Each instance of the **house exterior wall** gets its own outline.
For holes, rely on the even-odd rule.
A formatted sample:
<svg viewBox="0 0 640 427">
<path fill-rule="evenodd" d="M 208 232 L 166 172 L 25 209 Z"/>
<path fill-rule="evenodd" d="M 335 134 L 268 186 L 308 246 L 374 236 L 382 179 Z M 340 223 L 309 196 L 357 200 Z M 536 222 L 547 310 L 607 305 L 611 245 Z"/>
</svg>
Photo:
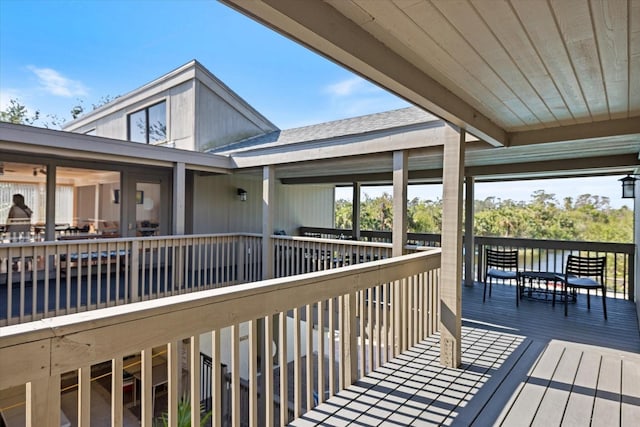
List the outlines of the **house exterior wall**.
<svg viewBox="0 0 640 427">
<path fill-rule="evenodd" d="M 221 146 L 263 133 L 265 132 L 249 118 L 213 91 L 205 84 L 197 80 L 195 81 L 196 102 L 195 131 L 196 139 L 196 151 L 202 151 Z"/>
<path fill-rule="evenodd" d="M 193 212 L 186 215 L 193 215 L 193 234 L 208 233 L 247 232 L 262 233 L 262 181 L 260 176 L 236 175 L 225 175 L 223 176 L 195 176 L 194 181 L 194 204 Z M 274 224 L 275 230 L 284 230 L 287 235 L 295 235 L 299 226 L 333 227 L 334 190 L 332 185 L 284 185 L 277 183 L 276 188 L 276 197 L 277 203 Z M 247 201 L 243 202 L 237 199 L 237 188 L 245 189 L 248 194 Z"/>
<path fill-rule="evenodd" d="M 128 115 L 144 108 L 158 103 L 162 101 L 166 101 L 167 138 L 167 142 L 156 145 L 168 145 L 187 150 L 195 150 L 195 139 L 193 135 L 193 118 L 195 114 L 195 103 L 194 80 L 189 80 L 176 86 L 167 88 L 130 104 L 124 104 L 122 108 L 107 115 L 88 121 L 84 121 L 80 126 L 72 128 L 72 132 L 85 133 L 95 129 L 96 136 L 127 140 L 128 136 Z"/>
</svg>

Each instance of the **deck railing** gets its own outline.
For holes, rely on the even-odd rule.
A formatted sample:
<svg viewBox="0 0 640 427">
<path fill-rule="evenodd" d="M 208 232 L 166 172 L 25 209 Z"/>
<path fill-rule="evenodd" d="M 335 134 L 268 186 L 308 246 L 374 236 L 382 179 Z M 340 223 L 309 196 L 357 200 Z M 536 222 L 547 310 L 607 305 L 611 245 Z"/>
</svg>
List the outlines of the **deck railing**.
<svg viewBox="0 0 640 427">
<path fill-rule="evenodd" d="M 261 236 L 252 234 L 222 234 L 212 235 L 175 236 L 12 243 L 0 245 L 0 326 L 134 302 L 257 280 L 261 279 L 260 255 L 261 247 Z"/>
<path fill-rule="evenodd" d="M 635 293 L 635 245 L 630 243 L 591 242 L 490 237 L 482 237 L 474 236 L 476 266 L 474 280 L 482 281 L 485 273 L 484 252 L 485 247 L 519 250 L 520 270 L 539 271 L 563 272 L 566 259 L 569 254 L 580 254 L 584 256 L 605 256 L 607 260 L 607 268 L 605 274 L 605 282 L 608 296 L 633 300 Z M 299 227 L 299 233 L 304 236 L 348 239 L 352 239 L 352 230 L 311 227 Z M 440 246 L 440 235 L 425 233 L 408 233 L 408 243 L 424 246 Z M 370 231 L 360 230 L 361 239 L 369 241 L 391 242 L 391 232 L 385 231 Z"/>
<path fill-rule="evenodd" d="M 245 417 L 250 425 L 274 425 L 275 415 L 274 369 L 292 364 L 292 379 L 283 368 L 279 377 L 279 396 L 288 396 L 296 418 L 419 341 L 433 334 L 438 327 L 440 249 L 318 272 L 164 298 L 0 328 L 0 394 L 22 395 L 25 399 L 9 409 L 23 413 L 28 426 L 59 426 L 63 401 L 68 401 L 69 396 L 61 395 L 61 383 L 75 380 L 76 393 L 71 406 L 77 412 L 80 426 L 93 421 L 121 425 L 126 410 L 123 403 L 123 371 L 133 356 L 139 361 L 141 425 L 152 426 L 156 371 L 165 373 L 169 413 L 175 417 L 179 397 L 184 389 L 189 391 L 191 402 L 200 402 L 200 350 L 203 337 L 210 339 L 209 349 L 213 366 L 221 366 L 221 349 L 230 348 L 231 398 L 231 423 L 238 426 Z M 221 369 L 212 369 L 211 392 L 214 427 L 222 425 Z M 100 381 L 107 384 L 107 414 L 92 409 L 93 387 L 100 387 L 93 372 L 101 371 Z M 244 414 L 240 409 L 241 359 L 248 362 L 249 403 Z M 264 365 L 261 406 L 258 403 L 258 357 L 274 353 L 275 357 L 261 357 Z M 281 404 L 280 425 L 289 422 L 289 405 Z M 200 411 L 192 404 L 191 425 L 199 425 Z M 248 337 L 240 337 L 241 324 L 247 324 Z M 164 364 L 155 364 L 160 354 L 165 356 Z M 258 335 L 263 337 L 264 347 L 258 345 Z M 223 328 L 230 328 L 230 334 L 222 334 Z M 186 372 L 189 381 L 180 382 Z"/>
<path fill-rule="evenodd" d="M 284 277 L 297 274 L 327 270 L 340 267 L 389 258 L 392 256 L 391 252 L 392 248 L 391 244 L 381 243 L 373 243 L 312 237 L 297 237 L 273 235 L 272 240 L 274 244 L 275 277 Z"/>
</svg>

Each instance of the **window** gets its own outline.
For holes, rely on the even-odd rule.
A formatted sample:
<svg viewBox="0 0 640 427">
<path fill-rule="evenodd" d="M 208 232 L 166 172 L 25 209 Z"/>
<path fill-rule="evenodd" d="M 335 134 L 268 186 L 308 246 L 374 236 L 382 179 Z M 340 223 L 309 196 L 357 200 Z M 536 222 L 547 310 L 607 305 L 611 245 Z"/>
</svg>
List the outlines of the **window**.
<svg viewBox="0 0 640 427">
<path fill-rule="evenodd" d="M 128 116 L 128 140 L 141 143 L 153 143 L 166 141 L 166 102 L 162 102 L 151 106 L 133 113 Z"/>
</svg>

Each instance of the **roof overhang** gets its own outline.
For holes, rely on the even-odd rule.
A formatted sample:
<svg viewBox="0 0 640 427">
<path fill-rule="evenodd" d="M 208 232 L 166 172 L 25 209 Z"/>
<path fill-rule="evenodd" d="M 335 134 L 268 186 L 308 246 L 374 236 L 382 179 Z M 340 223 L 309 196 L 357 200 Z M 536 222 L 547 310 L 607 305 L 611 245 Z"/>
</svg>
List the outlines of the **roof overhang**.
<svg viewBox="0 0 640 427">
<path fill-rule="evenodd" d="M 0 151 L 21 155 L 51 156 L 74 160 L 83 161 L 87 160 L 113 162 L 124 164 L 170 167 L 177 163 L 184 163 L 187 169 L 216 173 L 228 174 L 232 168 L 230 161 L 227 157 L 172 148 L 154 146 L 68 132 L 7 123 L 0 123 Z"/>
</svg>

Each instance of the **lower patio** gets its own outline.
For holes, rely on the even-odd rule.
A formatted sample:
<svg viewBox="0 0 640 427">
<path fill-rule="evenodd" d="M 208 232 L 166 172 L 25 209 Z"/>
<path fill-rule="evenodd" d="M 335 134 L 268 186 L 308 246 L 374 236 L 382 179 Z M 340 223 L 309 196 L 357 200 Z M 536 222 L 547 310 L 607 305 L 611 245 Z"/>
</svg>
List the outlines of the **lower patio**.
<svg viewBox="0 0 640 427">
<path fill-rule="evenodd" d="M 458 369 L 446 368 L 439 363 L 439 335 L 426 339 L 297 420 L 291 425 L 356 426 L 393 425 L 399 426 L 442 425 L 506 425 L 614 425 L 627 426 L 636 425 L 640 415 L 640 337 L 634 303 L 626 300 L 607 298 L 608 320 L 604 320 L 599 296 L 593 300 L 590 312 L 586 306 L 586 295 L 579 295 L 577 303 L 570 303 L 566 318 L 563 305 L 524 297 L 516 308 L 514 287 L 498 285 L 493 287 L 493 295 L 482 304 L 482 284 L 476 283 L 474 287 L 462 287 L 463 314 L 462 367 Z"/>
</svg>

